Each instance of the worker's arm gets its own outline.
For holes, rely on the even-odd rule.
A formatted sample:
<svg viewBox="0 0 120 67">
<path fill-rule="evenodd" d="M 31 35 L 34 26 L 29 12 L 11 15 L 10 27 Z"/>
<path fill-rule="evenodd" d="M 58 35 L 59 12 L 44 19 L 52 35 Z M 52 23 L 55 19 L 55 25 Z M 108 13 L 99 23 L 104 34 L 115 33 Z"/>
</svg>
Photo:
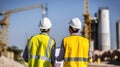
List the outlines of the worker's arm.
<svg viewBox="0 0 120 67">
<path fill-rule="evenodd" d="M 51 61 L 52 67 L 55 67 L 55 62 L 56 58 L 55 60 L 55 54 L 56 44 L 56 42 L 52 48 L 51 59 Z"/>
<path fill-rule="evenodd" d="M 26 46 L 23 53 L 23 56 L 22 56 L 25 62 L 28 62 L 28 50 L 27 46 Z"/>
<path fill-rule="evenodd" d="M 64 60 L 64 56 L 65 50 L 63 43 L 63 42 L 62 40 L 62 44 L 61 44 L 59 56 L 57 57 L 57 61 L 61 61 Z"/>
<path fill-rule="evenodd" d="M 28 38 L 27 41 L 26 46 L 23 53 L 23 56 L 22 56 L 25 62 L 28 62 L 28 53 L 29 49 L 28 51 L 29 42 L 33 36 L 32 36 Z"/>
</svg>

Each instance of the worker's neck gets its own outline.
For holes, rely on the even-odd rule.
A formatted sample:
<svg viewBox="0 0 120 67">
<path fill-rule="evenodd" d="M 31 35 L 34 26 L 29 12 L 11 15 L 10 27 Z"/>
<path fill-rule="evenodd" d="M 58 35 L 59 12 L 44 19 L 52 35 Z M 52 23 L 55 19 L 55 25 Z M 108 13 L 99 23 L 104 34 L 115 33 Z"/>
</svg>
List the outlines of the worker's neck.
<svg viewBox="0 0 120 67">
<path fill-rule="evenodd" d="M 80 35 L 77 33 L 72 33 L 69 35 Z"/>
<path fill-rule="evenodd" d="M 49 35 L 48 34 L 48 32 L 41 32 L 41 34 Z"/>
</svg>

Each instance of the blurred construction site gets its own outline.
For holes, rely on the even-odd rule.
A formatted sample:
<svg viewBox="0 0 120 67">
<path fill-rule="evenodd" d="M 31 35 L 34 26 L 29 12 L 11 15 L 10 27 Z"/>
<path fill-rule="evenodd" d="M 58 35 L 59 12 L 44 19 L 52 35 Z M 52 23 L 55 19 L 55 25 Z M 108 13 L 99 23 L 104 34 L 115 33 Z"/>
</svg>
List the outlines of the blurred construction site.
<svg viewBox="0 0 120 67">
<path fill-rule="evenodd" d="M 84 8 L 83 15 L 84 19 L 83 30 L 81 32 L 83 37 L 84 37 L 88 38 L 90 43 L 89 60 L 89 66 L 87 67 L 97 67 L 95 66 L 102 67 L 120 67 L 120 21 L 118 20 L 116 24 L 116 30 L 117 44 L 117 48 L 113 50 L 111 50 L 111 46 L 110 27 L 110 22 L 109 7 L 100 7 L 97 12 L 93 14 L 95 14 L 94 17 L 92 17 L 89 11 L 88 7 L 89 1 L 87 0 L 83 0 Z M 3 17 L 0 21 L 0 67 L 27 67 L 27 63 L 23 60 L 21 55 L 22 55 L 23 50 L 18 48 L 17 46 L 12 46 L 10 47 L 8 43 L 8 39 L 9 31 L 8 33 L 9 25 L 9 18 L 12 13 L 15 13 L 30 10 L 38 8 L 41 8 L 42 12 L 41 14 L 43 19 L 44 16 L 46 16 L 47 10 L 47 6 L 44 4 L 40 5 L 36 5 L 27 7 L 19 8 L 11 10 L 4 11 L 0 12 L 0 16 L 4 16 Z M 56 61 L 56 63 L 57 67 L 62 67 L 63 61 L 59 62 Z M 56 48 L 56 55 L 60 54 L 59 53 L 59 48 L 60 47 Z"/>
<path fill-rule="evenodd" d="M 8 47 L 8 32 L 9 34 L 8 30 L 9 20 L 9 15 L 13 13 L 20 12 L 33 9 L 37 8 L 41 8 L 43 13 L 42 16 L 44 16 L 45 10 L 45 8 L 46 10 L 45 5 L 41 4 L 43 5 L 37 5 L 26 7 L 21 8 L 12 10 L 9 10 L 4 12 L 0 12 L 0 16 L 3 16 L 4 14 L 4 19 L 3 17 L 1 21 L 0 19 L 0 67 L 18 67 L 16 66 L 20 67 L 24 67 L 25 64 L 23 63 L 25 63 L 22 58 L 21 55 L 21 54 L 23 51 L 24 50 L 17 48 L 19 47 L 14 46 Z M 16 62 L 17 61 L 19 62 Z M 21 63 L 23 64 L 20 64 Z"/>
</svg>

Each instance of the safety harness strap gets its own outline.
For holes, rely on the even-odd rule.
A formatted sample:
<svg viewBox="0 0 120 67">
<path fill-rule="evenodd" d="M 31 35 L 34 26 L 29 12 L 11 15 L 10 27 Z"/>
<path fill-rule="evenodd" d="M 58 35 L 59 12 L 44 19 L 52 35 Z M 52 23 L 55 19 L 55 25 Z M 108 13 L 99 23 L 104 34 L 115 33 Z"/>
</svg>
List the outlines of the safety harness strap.
<svg viewBox="0 0 120 67">
<path fill-rule="evenodd" d="M 72 58 L 68 57 L 70 58 L 65 58 L 64 61 L 80 61 L 87 62 L 88 60 L 88 58 L 82 58 L 80 57 Z"/>
</svg>

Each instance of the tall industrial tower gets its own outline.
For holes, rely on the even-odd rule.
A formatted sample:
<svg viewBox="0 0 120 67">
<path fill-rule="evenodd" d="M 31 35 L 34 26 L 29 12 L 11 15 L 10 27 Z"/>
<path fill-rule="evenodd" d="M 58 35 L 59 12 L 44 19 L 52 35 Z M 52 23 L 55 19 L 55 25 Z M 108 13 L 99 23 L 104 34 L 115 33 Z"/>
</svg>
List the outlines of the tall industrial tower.
<svg viewBox="0 0 120 67">
<path fill-rule="evenodd" d="M 84 25 L 83 32 L 82 32 L 84 37 L 88 38 L 90 42 L 91 40 L 91 19 L 90 14 L 88 10 L 88 0 L 84 0 L 84 16 L 83 14 L 84 18 Z"/>
<path fill-rule="evenodd" d="M 101 7 L 98 11 L 98 40 L 99 50 L 110 50 L 111 49 L 111 45 L 110 34 L 110 22 L 109 13 L 109 9 L 105 7 Z"/>
</svg>

